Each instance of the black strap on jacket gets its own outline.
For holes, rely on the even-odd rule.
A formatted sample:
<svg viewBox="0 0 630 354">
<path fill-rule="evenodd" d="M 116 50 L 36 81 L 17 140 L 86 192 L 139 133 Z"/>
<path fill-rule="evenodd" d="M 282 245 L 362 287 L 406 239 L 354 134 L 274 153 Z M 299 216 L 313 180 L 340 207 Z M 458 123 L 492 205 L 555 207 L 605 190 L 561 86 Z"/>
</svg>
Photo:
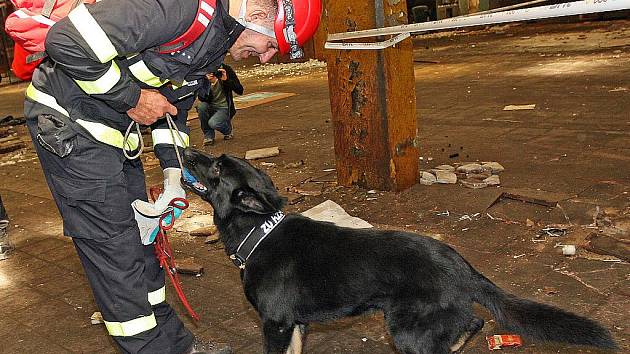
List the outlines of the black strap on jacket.
<svg viewBox="0 0 630 354">
<path fill-rule="evenodd" d="M 263 224 L 253 227 L 241 243 L 234 254 L 229 256 L 234 264 L 241 269 L 244 269 L 246 262 L 257 247 L 272 231 L 280 222 L 284 219 L 285 215 L 282 211 L 278 211 L 270 216 Z"/>
</svg>

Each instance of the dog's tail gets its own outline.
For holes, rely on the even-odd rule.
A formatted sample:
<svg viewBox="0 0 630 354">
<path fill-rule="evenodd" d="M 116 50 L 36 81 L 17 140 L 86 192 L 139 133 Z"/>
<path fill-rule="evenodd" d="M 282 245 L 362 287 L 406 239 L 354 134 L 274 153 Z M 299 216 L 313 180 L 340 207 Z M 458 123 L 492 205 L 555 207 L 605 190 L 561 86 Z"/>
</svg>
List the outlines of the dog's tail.
<svg viewBox="0 0 630 354">
<path fill-rule="evenodd" d="M 508 329 L 526 337 L 543 341 L 552 341 L 614 349 L 618 347 L 608 331 L 595 321 L 571 313 L 552 306 L 520 298 L 505 292 L 499 288 L 483 275 L 477 273 L 478 278 L 476 294 L 473 299 L 488 309 L 494 316 L 498 323 Z"/>
</svg>

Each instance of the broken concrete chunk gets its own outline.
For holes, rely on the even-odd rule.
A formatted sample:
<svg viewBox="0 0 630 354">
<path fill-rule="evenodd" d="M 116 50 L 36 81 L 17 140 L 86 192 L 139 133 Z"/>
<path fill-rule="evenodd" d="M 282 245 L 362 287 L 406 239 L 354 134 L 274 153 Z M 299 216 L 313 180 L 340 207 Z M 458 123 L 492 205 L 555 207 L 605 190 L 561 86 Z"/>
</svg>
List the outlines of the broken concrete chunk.
<svg viewBox="0 0 630 354">
<path fill-rule="evenodd" d="M 210 226 L 199 228 L 191 231 L 190 234 L 192 236 L 201 236 L 199 237 L 212 235 L 216 233 L 217 233 L 217 229 L 216 225 L 210 225 Z"/>
<path fill-rule="evenodd" d="M 191 258 L 185 258 L 180 260 L 176 260 L 176 268 L 178 273 L 183 274 L 189 274 L 197 276 L 201 276 L 204 271 L 204 267 L 195 262 L 194 258 L 190 257 Z"/>
<path fill-rule="evenodd" d="M 101 312 L 95 312 L 91 315 L 90 320 L 90 321 L 92 325 L 103 324 L 104 322 Z"/>
<path fill-rule="evenodd" d="M 420 181 L 419 179 L 420 184 L 427 185 L 431 185 L 437 182 L 436 176 L 431 173 L 423 171 L 422 173 L 421 171 L 421 176 Z"/>
<path fill-rule="evenodd" d="M 455 173 L 448 171 L 436 171 L 436 181 L 437 183 L 446 184 L 455 184 L 457 181 L 457 176 Z"/>
<path fill-rule="evenodd" d="M 479 173 L 473 173 L 467 174 L 464 176 L 468 179 L 482 181 L 492 176 L 492 175 L 490 172 L 486 171 L 485 172 Z"/>
<path fill-rule="evenodd" d="M 489 163 L 484 163 L 482 166 L 483 168 L 491 171 L 491 172 L 496 174 L 497 173 L 503 172 L 505 169 L 500 163 L 496 162 L 487 162 Z"/>
<path fill-rule="evenodd" d="M 207 236 L 205 240 L 204 241 L 205 244 L 210 244 L 218 242 L 220 239 L 219 235 L 220 234 L 217 233 Z"/>
<path fill-rule="evenodd" d="M 248 160 L 252 160 L 269 157 L 278 156 L 280 152 L 279 147 L 275 146 L 276 147 L 258 149 L 254 150 L 248 150 L 245 154 L 245 159 Z"/>
<path fill-rule="evenodd" d="M 483 182 L 490 186 L 500 185 L 500 177 L 497 175 L 493 175 L 483 180 Z"/>
<path fill-rule="evenodd" d="M 455 171 L 455 168 L 453 166 L 449 165 L 441 165 L 437 166 L 433 169 L 440 170 L 451 171 L 451 172 Z"/>
<path fill-rule="evenodd" d="M 364 228 L 372 228 L 372 225 L 362 219 L 349 215 L 341 206 L 330 200 L 326 200 L 326 201 L 302 213 L 303 216 L 316 220 L 322 221 L 331 222 L 339 226 L 359 229 Z"/>
<path fill-rule="evenodd" d="M 460 180 L 461 184 L 468 188 L 477 189 L 484 188 L 488 186 L 488 184 L 484 182 L 475 181 L 471 180 Z"/>
<path fill-rule="evenodd" d="M 467 173 L 481 173 L 485 170 L 483 168 L 480 164 L 474 163 L 469 163 L 471 164 L 466 164 L 458 167 L 456 172 Z"/>
</svg>

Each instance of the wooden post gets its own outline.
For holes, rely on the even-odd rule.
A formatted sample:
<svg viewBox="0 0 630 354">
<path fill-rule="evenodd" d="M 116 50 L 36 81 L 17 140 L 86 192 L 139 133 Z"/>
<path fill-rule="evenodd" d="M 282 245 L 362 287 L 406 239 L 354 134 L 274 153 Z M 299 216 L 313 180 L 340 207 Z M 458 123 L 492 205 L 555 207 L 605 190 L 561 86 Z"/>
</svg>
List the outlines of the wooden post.
<svg viewBox="0 0 630 354">
<path fill-rule="evenodd" d="M 382 50 L 327 50 L 327 58 L 330 98 L 333 121 L 338 180 L 341 185 L 355 184 L 371 189 L 400 191 L 416 183 L 418 171 L 418 151 L 416 145 L 417 132 L 412 40 L 406 39 L 395 46 Z M 341 0 L 326 2 L 326 21 L 329 33 L 352 31 L 407 23 L 407 11 L 405 0 L 370 0 L 362 1 Z"/>
</svg>

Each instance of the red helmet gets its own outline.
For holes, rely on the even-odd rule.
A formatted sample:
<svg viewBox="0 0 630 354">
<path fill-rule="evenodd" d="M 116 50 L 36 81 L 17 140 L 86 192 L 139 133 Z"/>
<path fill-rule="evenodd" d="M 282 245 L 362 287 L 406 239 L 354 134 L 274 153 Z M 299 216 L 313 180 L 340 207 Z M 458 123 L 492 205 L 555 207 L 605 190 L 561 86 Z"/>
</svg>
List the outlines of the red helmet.
<svg viewBox="0 0 630 354">
<path fill-rule="evenodd" d="M 303 56 L 303 52 L 300 47 L 313 36 L 319 24 L 322 10 L 321 0 L 277 0 L 278 4 L 278 11 L 274 25 L 275 36 L 278 42 L 279 49 L 282 54 L 290 53 L 291 59 L 299 58 Z"/>
</svg>

